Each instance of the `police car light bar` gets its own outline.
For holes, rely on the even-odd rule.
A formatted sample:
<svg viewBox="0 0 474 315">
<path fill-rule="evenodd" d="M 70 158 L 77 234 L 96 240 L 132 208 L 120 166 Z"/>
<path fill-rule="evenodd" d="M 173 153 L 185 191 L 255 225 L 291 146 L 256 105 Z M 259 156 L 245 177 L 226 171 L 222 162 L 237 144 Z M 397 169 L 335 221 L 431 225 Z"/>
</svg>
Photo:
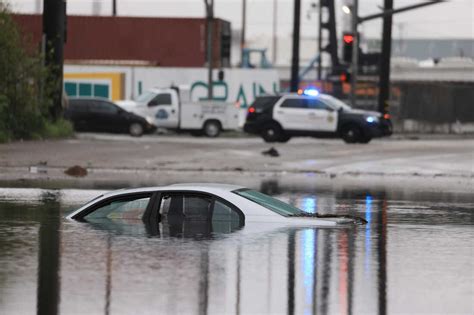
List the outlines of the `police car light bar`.
<svg viewBox="0 0 474 315">
<path fill-rule="evenodd" d="M 316 89 L 305 89 L 303 92 L 304 95 L 310 96 L 314 96 L 314 97 L 319 95 L 319 91 Z"/>
</svg>

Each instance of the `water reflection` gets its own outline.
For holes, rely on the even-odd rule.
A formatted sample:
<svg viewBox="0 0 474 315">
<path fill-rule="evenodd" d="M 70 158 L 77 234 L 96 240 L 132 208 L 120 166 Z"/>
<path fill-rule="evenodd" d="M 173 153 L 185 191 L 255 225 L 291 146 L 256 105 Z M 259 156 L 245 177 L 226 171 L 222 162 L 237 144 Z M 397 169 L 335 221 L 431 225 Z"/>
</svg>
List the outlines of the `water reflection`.
<svg viewBox="0 0 474 315">
<path fill-rule="evenodd" d="M 310 212 L 359 215 L 370 223 L 349 229 L 287 228 L 270 228 L 266 226 L 252 230 L 250 226 L 239 226 L 232 222 L 211 223 L 178 221 L 152 225 L 137 220 L 97 219 L 86 223 L 63 221 L 61 210 L 70 206 L 57 202 L 64 197 L 62 193 L 52 191 L 39 198 L 37 204 L 0 203 L 0 314 L 31 313 L 35 310 L 39 314 L 76 313 L 152 313 L 190 313 L 211 314 L 235 313 L 342 314 L 407 312 L 418 305 L 418 310 L 435 311 L 441 303 L 451 305 L 450 310 L 469 311 L 469 305 L 462 301 L 470 299 L 469 279 L 456 277 L 462 271 L 469 273 L 472 263 L 469 253 L 470 243 L 460 238 L 454 243 L 448 240 L 453 235 L 472 236 L 472 230 L 464 228 L 466 217 L 472 216 L 473 204 L 438 206 L 428 216 L 411 210 L 422 208 L 424 204 L 390 199 L 383 191 L 291 192 L 275 183 L 262 183 L 262 189 Z M 443 268 L 443 284 L 460 289 L 446 295 L 443 301 L 436 299 L 435 289 L 423 285 L 416 275 L 425 271 L 427 260 L 435 262 L 436 268 Z M 417 261 L 415 256 L 407 264 L 404 260 L 415 240 L 437 242 Z M 399 295 L 407 290 L 421 293 L 403 297 L 408 304 L 400 303 Z M 453 208 L 461 215 L 456 219 L 449 218 L 447 214 Z M 31 300 L 28 290 L 34 284 L 37 295 Z M 446 251 L 451 253 L 452 261 L 444 263 Z M 407 227 L 403 214 L 414 218 Z M 426 244 L 422 242 L 412 250 L 422 251 Z M 409 274 L 409 286 L 400 284 Z M 429 229 L 434 223 L 438 229 L 435 234 Z M 440 273 L 434 273 L 430 281 L 436 281 Z M 429 301 L 430 306 L 420 299 L 421 294 Z M 439 230 L 448 225 L 452 231 Z"/>
</svg>

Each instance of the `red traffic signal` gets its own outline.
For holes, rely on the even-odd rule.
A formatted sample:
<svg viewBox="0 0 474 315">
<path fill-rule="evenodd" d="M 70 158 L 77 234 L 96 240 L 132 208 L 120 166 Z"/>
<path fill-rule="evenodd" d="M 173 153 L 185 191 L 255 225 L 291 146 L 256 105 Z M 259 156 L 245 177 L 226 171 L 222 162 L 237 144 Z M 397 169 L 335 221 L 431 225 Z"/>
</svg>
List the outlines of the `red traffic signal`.
<svg viewBox="0 0 474 315">
<path fill-rule="evenodd" d="M 352 61 L 352 53 L 354 41 L 354 34 L 349 32 L 345 32 L 347 33 L 343 33 L 343 60 L 346 64 L 350 64 Z"/>
<path fill-rule="evenodd" d="M 354 40 L 354 35 L 352 34 L 344 34 L 343 37 L 343 41 L 347 44 L 352 44 Z"/>
</svg>

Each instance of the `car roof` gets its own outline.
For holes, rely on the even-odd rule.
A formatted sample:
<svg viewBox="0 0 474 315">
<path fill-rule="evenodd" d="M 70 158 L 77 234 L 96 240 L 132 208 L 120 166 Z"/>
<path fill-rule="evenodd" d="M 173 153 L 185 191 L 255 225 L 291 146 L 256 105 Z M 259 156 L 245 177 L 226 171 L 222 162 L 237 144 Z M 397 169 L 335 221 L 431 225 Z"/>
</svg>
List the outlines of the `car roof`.
<svg viewBox="0 0 474 315">
<path fill-rule="evenodd" d="M 107 197 L 124 194 L 145 192 L 164 191 L 193 191 L 214 193 L 225 192 L 230 192 L 238 189 L 242 189 L 247 187 L 237 185 L 214 183 L 182 183 L 178 184 L 173 184 L 165 186 L 145 187 L 140 188 L 122 189 L 112 191 L 105 194 L 102 196 Z"/>
</svg>

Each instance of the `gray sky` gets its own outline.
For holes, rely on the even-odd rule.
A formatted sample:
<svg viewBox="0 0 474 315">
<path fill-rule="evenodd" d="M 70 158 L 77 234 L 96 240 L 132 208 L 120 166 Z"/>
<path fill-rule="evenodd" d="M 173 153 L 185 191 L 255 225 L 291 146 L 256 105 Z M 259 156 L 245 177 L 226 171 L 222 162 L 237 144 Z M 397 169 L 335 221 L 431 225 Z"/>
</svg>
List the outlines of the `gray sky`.
<svg viewBox="0 0 474 315">
<path fill-rule="evenodd" d="M 395 15 L 393 32 L 395 38 L 453 38 L 474 38 L 474 0 L 452 0 L 447 2 Z M 117 0 L 118 6 L 118 14 L 124 16 L 193 17 L 204 17 L 204 0 Z M 272 32 L 274 0 L 247 0 L 247 33 L 248 39 L 258 36 L 271 36 Z M 91 14 L 95 11 L 99 11 L 101 15 L 110 15 L 112 0 L 68 0 L 68 14 Z M 241 6 L 242 0 L 215 0 L 215 16 L 231 21 L 233 30 L 241 28 Z M 278 22 L 277 31 L 279 36 L 290 36 L 292 29 L 293 0 L 276 0 L 278 12 Z M 309 9 L 312 2 L 320 2 L 316 0 L 302 0 L 302 36 L 315 36 L 317 29 L 317 14 Z M 31 13 L 38 12 L 41 8 L 43 0 L 9 0 L 12 7 L 16 12 Z M 359 0 L 360 16 L 378 12 L 377 6 L 383 4 L 383 0 Z M 362 29 L 366 38 L 379 38 L 381 31 L 381 21 L 373 21 L 363 24 Z M 422 2 L 422 0 L 394 0 L 395 7 L 399 7 Z M 341 8 L 342 0 L 336 0 L 336 10 L 338 14 L 338 20 L 343 14 Z"/>
</svg>

